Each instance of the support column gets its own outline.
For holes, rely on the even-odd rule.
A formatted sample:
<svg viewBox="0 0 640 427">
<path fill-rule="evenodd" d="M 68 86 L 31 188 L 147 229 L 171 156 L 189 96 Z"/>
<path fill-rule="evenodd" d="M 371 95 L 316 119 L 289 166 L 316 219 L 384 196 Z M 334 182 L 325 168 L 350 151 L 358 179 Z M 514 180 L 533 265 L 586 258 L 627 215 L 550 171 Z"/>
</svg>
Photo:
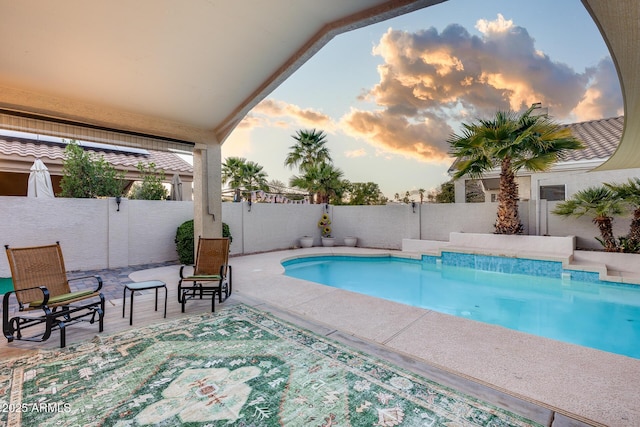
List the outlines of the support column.
<svg viewBox="0 0 640 427">
<path fill-rule="evenodd" d="M 221 146 L 217 143 L 203 145 L 198 144 L 194 150 L 194 233 L 196 245 L 198 236 L 207 237 L 222 237 L 222 231 L 221 182 Z"/>
</svg>

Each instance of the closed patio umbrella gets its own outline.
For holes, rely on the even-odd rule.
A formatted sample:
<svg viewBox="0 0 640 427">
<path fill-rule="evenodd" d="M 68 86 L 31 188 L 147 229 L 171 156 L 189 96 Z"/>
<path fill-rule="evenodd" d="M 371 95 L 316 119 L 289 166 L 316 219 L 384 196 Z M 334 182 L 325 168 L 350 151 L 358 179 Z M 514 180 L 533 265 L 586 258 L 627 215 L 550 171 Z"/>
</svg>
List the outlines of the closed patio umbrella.
<svg viewBox="0 0 640 427">
<path fill-rule="evenodd" d="M 53 189 L 50 174 L 47 167 L 45 165 L 40 159 L 36 159 L 30 170 L 31 170 L 28 181 L 27 197 L 54 198 Z"/>
<path fill-rule="evenodd" d="M 183 199 L 182 182 L 178 174 L 177 173 L 173 175 L 171 186 L 171 190 L 170 194 L 171 200 L 182 201 Z"/>
</svg>

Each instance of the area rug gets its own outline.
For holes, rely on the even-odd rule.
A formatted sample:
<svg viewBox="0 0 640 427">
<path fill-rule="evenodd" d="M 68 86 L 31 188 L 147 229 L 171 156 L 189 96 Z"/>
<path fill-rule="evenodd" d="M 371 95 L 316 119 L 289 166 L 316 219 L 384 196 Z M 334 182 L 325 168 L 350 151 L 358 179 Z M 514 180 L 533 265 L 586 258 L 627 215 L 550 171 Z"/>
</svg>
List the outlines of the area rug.
<svg viewBox="0 0 640 427">
<path fill-rule="evenodd" d="M 196 316 L 111 335 L 99 335 L 90 342 L 70 346 L 65 349 L 40 351 L 36 354 L 4 362 L 0 366 L 0 424 L 11 426 L 214 426 L 305 426 L 332 427 L 367 426 L 536 426 L 531 421 L 445 387 L 339 343 L 295 326 L 269 314 L 244 305 L 239 305 L 211 314 Z"/>
</svg>

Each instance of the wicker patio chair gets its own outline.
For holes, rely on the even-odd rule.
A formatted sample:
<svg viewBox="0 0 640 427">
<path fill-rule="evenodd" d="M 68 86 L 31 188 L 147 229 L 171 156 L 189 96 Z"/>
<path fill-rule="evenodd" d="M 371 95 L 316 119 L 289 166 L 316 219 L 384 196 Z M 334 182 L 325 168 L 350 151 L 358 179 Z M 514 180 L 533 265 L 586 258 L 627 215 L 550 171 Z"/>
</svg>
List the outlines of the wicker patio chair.
<svg viewBox="0 0 640 427">
<path fill-rule="evenodd" d="M 3 298 L 3 332 L 9 343 L 15 339 L 41 342 L 47 340 L 55 328 L 60 330 L 60 346 L 65 348 L 66 342 L 65 332 L 67 326 L 80 321 L 99 322 L 99 331 L 103 332 L 103 321 L 105 306 L 104 296 L 100 291 L 103 282 L 99 276 L 91 276 L 72 279 L 77 280 L 89 278 L 96 280 L 96 288 L 72 292 L 67 277 L 61 248 L 58 242 L 53 245 L 35 247 L 11 248 L 5 246 L 11 272 L 14 290 L 5 294 Z M 42 326 L 29 331 L 37 333 L 28 337 L 23 336 L 23 330 L 38 326 Z M 9 303 L 17 300 L 17 308 Z"/>
<path fill-rule="evenodd" d="M 178 300 L 182 305 L 182 312 L 185 312 L 185 305 L 187 300 L 197 298 L 212 297 L 212 312 L 215 311 L 215 296 L 218 295 L 219 303 L 223 302 L 223 292 L 226 300 L 232 293 L 232 268 L 228 263 L 230 242 L 228 238 L 199 238 L 196 256 L 196 261 L 191 275 L 184 275 L 186 265 L 181 266 L 178 286 Z M 185 286 L 183 282 L 191 282 L 192 286 Z"/>
</svg>

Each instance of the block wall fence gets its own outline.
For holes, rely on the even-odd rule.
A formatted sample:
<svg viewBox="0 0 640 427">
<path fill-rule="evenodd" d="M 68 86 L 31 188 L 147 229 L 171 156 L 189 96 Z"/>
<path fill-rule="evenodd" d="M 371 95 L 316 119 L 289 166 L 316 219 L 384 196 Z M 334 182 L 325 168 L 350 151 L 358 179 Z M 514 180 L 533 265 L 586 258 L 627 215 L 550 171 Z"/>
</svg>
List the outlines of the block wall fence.
<svg viewBox="0 0 640 427">
<path fill-rule="evenodd" d="M 177 227 L 185 221 L 193 218 L 193 202 L 122 200 L 119 211 L 114 199 L 71 199 L 67 198 L 45 199 L 2 196 L 0 200 L 0 243 L 16 247 L 48 244 L 60 241 L 65 257 L 66 268 L 70 271 L 112 268 L 161 262 L 178 261 L 174 240 Z M 316 226 L 322 214 L 328 210 L 332 223 L 332 234 L 340 245 L 344 237 L 353 236 L 358 237 L 358 246 L 400 250 L 404 239 L 448 241 L 450 232 L 492 233 L 497 205 L 493 203 L 463 204 L 431 204 L 371 206 L 339 206 L 275 204 L 222 203 L 222 220 L 229 225 L 232 236 L 231 253 L 237 255 L 297 247 L 299 238 L 306 235 L 313 236 L 315 245 L 320 245 L 320 229 Z M 556 205 L 544 204 L 542 213 L 546 234 L 554 236 L 576 235 L 577 246 L 584 248 L 600 248 L 599 243 L 593 238 L 599 234 L 590 218 L 564 219 L 548 213 Z M 538 234 L 539 227 L 535 224 L 537 206 L 529 202 L 520 202 L 520 212 L 526 234 Z M 630 219 L 625 217 L 615 223 L 616 236 L 626 234 Z M 6 255 L 0 258 L 0 277 L 10 277 Z"/>
</svg>

